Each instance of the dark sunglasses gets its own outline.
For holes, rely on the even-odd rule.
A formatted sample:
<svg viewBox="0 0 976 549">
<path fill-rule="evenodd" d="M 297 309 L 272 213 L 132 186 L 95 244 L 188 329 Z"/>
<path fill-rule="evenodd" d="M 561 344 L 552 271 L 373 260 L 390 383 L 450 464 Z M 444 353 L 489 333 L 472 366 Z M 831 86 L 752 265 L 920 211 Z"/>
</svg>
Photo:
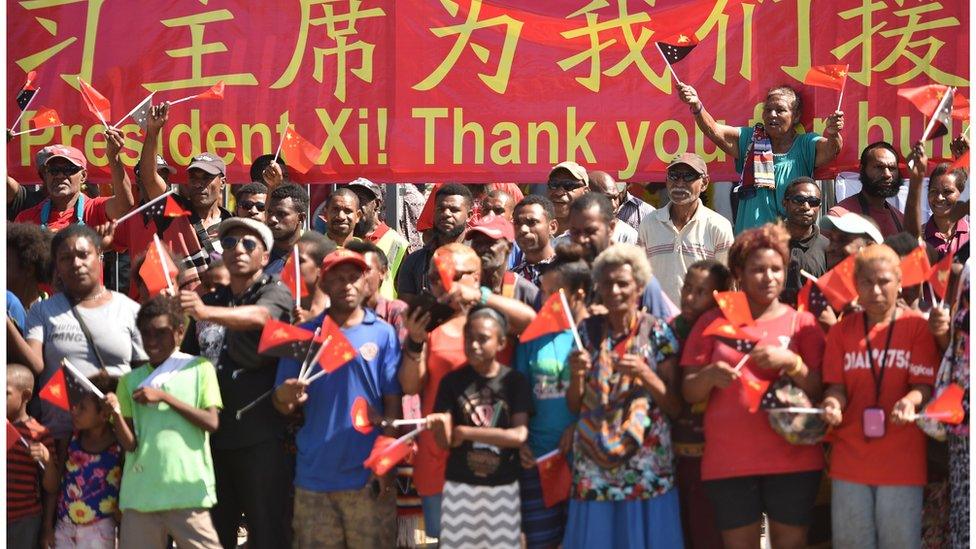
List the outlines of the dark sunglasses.
<svg viewBox="0 0 976 549">
<path fill-rule="evenodd" d="M 224 251 L 237 248 L 238 243 L 243 243 L 244 250 L 249 253 L 254 251 L 258 245 L 258 241 L 252 238 L 242 237 L 225 236 L 219 240 Z"/>
<path fill-rule="evenodd" d="M 794 195 L 786 199 L 797 205 L 801 205 L 806 204 L 813 208 L 819 208 L 822 202 L 821 198 L 810 196 Z"/>
<path fill-rule="evenodd" d="M 555 181 L 549 181 L 547 184 L 548 189 L 553 190 L 562 190 L 569 192 L 584 187 L 585 183 L 578 181 L 557 180 Z"/>
<path fill-rule="evenodd" d="M 257 209 L 258 212 L 264 212 L 267 205 L 263 202 L 257 202 L 246 200 L 238 203 L 238 205 L 241 209 L 246 210 Z"/>
<path fill-rule="evenodd" d="M 701 178 L 703 176 L 697 172 L 686 172 L 682 173 L 674 172 L 667 172 L 667 179 L 673 182 L 682 181 L 688 183 L 695 181 Z"/>
<path fill-rule="evenodd" d="M 70 177 L 80 172 L 82 169 L 81 167 L 73 165 L 63 165 L 60 167 L 54 166 L 45 168 L 45 171 L 52 176 L 56 177 L 60 175 L 64 175 Z"/>
</svg>

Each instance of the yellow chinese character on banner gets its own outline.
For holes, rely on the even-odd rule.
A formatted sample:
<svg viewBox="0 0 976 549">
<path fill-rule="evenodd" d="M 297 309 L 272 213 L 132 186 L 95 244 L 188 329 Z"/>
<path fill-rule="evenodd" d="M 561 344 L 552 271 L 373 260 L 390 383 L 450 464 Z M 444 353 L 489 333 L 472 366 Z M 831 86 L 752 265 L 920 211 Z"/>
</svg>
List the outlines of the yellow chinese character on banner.
<svg viewBox="0 0 976 549">
<path fill-rule="evenodd" d="M 861 33 L 830 51 L 840 60 L 860 47 L 861 69 L 850 73 L 851 78 L 864 85 L 871 85 L 872 72 L 883 72 L 894 66 L 897 61 L 904 58 L 913 66 L 901 74 L 884 79 L 888 84 L 897 85 L 905 83 L 923 73 L 937 83 L 948 85 L 967 86 L 969 82 L 966 78 L 943 71 L 934 65 L 937 54 L 946 43 L 930 35 L 929 31 L 944 28 L 957 27 L 961 24 L 956 17 L 931 18 L 923 22 L 923 14 L 944 9 L 940 2 L 933 2 L 890 12 L 895 16 L 908 19 L 904 26 L 893 28 L 885 21 L 875 24 L 875 13 L 889 8 L 885 1 L 863 0 L 861 6 L 838 13 L 845 20 L 860 18 Z M 885 38 L 898 38 L 897 43 L 883 60 L 874 65 L 874 48 L 880 44 L 879 36 Z"/>
<path fill-rule="evenodd" d="M 321 83 L 324 76 L 324 58 L 335 55 L 336 61 L 336 70 L 334 96 L 341 101 L 346 101 L 347 70 L 366 83 L 372 82 L 374 45 L 361 40 L 350 41 L 352 36 L 358 33 L 356 26 L 358 21 L 365 19 L 385 16 L 383 9 L 377 7 L 361 10 L 363 0 L 301 0 L 302 21 L 294 53 L 285 71 L 271 87 L 275 89 L 286 87 L 294 82 L 303 59 L 311 27 L 325 26 L 326 37 L 334 42 L 334 47 L 324 48 L 313 47 L 314 59 L 313 78 Z M 360 53 L 360 67 L 348 69 L 348 57 L 350 53 Z M 311 15 L 313 6 L 321 7 L 323 15 L 314 19 Z M 337 12 L 336 5 L 341 3 L 348 3 L 348 10 L 344 13 Z"/>
<path fill-rule="evenodd" d="M 77 80 L 79 76 L 91 82 L 98 23 L 101 9 L 106 0 L 28 0 L 20 2 L 21 6 L 28 10 L 37 10 L 86 2 L 87 6 L 82 47 L 80 53 L 80 67 L 78 73 L 61 75 L 64 80 L 77 89 Z M 26 72 L 33 70 L 77 41 L 78 36 L 70 36 L 50 47 L 17 60 L 16 63 Z M 35 20 L 52 36 L 59 36 L 59 23 L 51 19 L 35 16 Z"/>
<path fill-rule="evenodd" d="M 213 85 L 222 79 L 226 85 L 257 85 L 257 81 L 252 73 L 222 74 L 203 76 L 202 61 L 204 55 L 227 52 L 229 48 L 222 42 L 204 42 L 204 33 L 206 24 L 235 19 L 233 15 L 229 10 L 223 9 L 168 19 L 159 21 L 166 27 L 175 27 L 188 26 L 192 45 L 187 47 L 166 50 L 165 53 L 172 58 L 191 58 L 191 74 L 189 78 L 171 81 L 148 83 L 142 86 L 151 91 L 169 90 Z"/>
<path fill-rule="evenodd" d="M 451 50 L 438 67 L 419 83 L 412 87 L 417 90 L 426 91 L 438 85 L 454 67 L 467 45 L 482 63 L 488 64 L 491 54 L 487 47 L 471 41 L 472 34 L 477 30 L 495 27 L 504 27 L 504 40 L 494 74 L 478 73 L 479 78 L 495 93 L 505 94 L 515 53 L 523 22 L 506 15 L 502 15 L 478 21 L 482 5 L 482 0 L 471 0 L 470 7 L 464 22 L 456 25 L 429 29 L 437 37 L 457 36 Z M 442 5 L 452 17 L 458 17 L 459 5 L 452 0 L 441 0 Z"/>
<path fill-rule="evenodd" d="M 582 27 L 560 33 L 563 38 L 570 39 L 585 37 L 589 38 L 589 48 L 579 53 L 561 60 L 557 63 L 564 72 L 585 62 L 589 62 L 590 74 L 584 77 L 576 77 L 576 81 L 592 91 L 596 92 L 600 90 L 602 75 L 616 77 L 631 65 L 635 65 L 648 82 L 665 91 L 668 85 L 668 76 L 664 70 L 659 75 L 651 69 L 644 56 L 643 51 L 649 44 L 653 32 L 649 27 L 640 25 L 650 22 L 650 16 L 645 12 L 629 14 L 627 0 L 617 0 L 617 17 L 601 20 L 597 12 L 610 5 L 606 0 L 593 0 L 583 8 L 565 17 L 569 19 L 585 15 L 586 24 Z M 601 41 L 601 33 L 618 32 L 623 38 L 627 48 L 627 54 L 615 64 L 607 69 L 602 71 L 602 51 L 618 42 L 616 37 Z M 635 34 L 635 27 L 639 27 L 639 34 Z"/>
</svg>

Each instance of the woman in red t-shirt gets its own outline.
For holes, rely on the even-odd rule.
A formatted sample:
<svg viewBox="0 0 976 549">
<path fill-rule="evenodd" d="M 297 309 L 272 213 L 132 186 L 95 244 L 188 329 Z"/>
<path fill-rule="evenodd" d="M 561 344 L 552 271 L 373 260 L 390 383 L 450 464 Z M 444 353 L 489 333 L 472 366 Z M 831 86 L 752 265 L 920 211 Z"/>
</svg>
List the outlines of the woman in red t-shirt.
<svg viewBox="0 0 976 549">
<path fill-rule="evenodd" d="M 834 427 L 830 469 L 832 481 L 832 530 L 835 547 L 920 547 L 923 487 L 926 482 L 926 440 L 922 431 L 911 424 L 917 412 L 930 396 L 938 354 L 934 340 L 924 317 L 916 311 L 898 307 L 897 300 L 901 282 L 900 259 L 892 249 L 883 245 L 872 245 L 863 249 L 856 258 L 854 272 L 859 304 L 864 310 L 846 317 L 828 331 L 823 380 L 828 385 L 823 403 L 825 420 Z"/>
<path fill-rule="evenodd" d="M 681 362 L 684 368 L 683 397 L 691 404 L 707 402 L 704 417 L 704 449 L 701 474 L 706 494 L 712 503 L 716 521 L 726 548 L 754 547 L 759 543 L 762 513 L 769 517 L 769 536 L 774 547 L 804 547 L 824 463 L 820 445 L 793 445 L 772 430 L 765 411 L 750 412 L 747 381 L 757 379 L 770 382 L 786 375 L 816 402 L 821 394 L 820 368 L 824 339 L 815 318 L 807 312 L 799 312 L 777 300 L 784 286 L 786 269 L 789 261 L 788 233 L 781 227 L 768 224 L 739 234 L 729 251 L 729 266 L 747 300 L 754 324 L 741 329 L 760 339 L 740 370 L 732 368 L 745 357 L 734 341 L 703 334 L 706 327 L 723 314 L 718 308 L 702 314 L 687 339 Z"/>
</svg>

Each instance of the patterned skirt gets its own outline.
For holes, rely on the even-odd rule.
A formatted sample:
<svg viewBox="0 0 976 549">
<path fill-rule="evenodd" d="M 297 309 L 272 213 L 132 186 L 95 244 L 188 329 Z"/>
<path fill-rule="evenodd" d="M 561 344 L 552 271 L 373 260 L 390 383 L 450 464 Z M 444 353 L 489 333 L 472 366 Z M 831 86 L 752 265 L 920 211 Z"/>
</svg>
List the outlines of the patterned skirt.
<svg viewBox="0 0 976 549">
<path fill-rule="evenodd" d="M 444 549 L 460 548 L 469 549 L 518 549 L 520 544 L 521 523 L 519 489 L 518 482 L 500 486 L 478 486 L 447 481 L 443 490 L 440 547 Z"/>
<path fill-rule="evenodd" d="M 970 468 L 969 441 L 968 437 L 960 437 L 950 433 L 948 437 L 949 447 L 949 486 L 950 494 L 949 501 L 950 547 L 954 549 L 969 548 L 970 514 Z"/>
</svg>

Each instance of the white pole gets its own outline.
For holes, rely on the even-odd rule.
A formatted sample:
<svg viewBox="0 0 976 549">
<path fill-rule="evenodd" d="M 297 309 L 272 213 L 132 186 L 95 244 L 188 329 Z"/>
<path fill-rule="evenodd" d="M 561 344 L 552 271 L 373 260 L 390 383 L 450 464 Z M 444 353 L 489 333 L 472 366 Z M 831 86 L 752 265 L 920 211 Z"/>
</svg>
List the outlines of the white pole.
<svg viewBox="0 0 976 549">
<path fill-rule="evenodd" d="M 841 109 L 841 105 L 844 93 L 844 90 L 846 86 L 846 75 L 845 78 L 842 84 L 842 87 L 839 94 L 837 107 L 835 111 L 840 111 Z"/>
<path fill-rule="evenodd" d="M 117 129 L 119 125 L 127 119 L 139 109 L 147 100 L 151 100 L 155 92 L 151 92 L 148 96 L 141 101 L 130 111 L 121 119 L 111 127 Z"/>
<path fill-rule="evenodd" d="M 300 371 L 298 379 L 301 380 L 305 379 L 310 382 L 311 380 L 307 378 L 307 374 L 311 372 L 327 345 L 331 342 L 332 337 L 331 335 L 326 338 L 313 357 L 306 365 L 305 363 Z"/>
<path fill-rule="evenodd" d="M 574 339 L 579 351 L 585 351 L 575 323 L 570 311 L 564 289 L 560 288 L 559 291 L 561 302 L 566 315 L 569 322 Z"/>
<path fill-rule="evenodd" d="M 287 124 L 282 132 L 278 147 L 273 160 L 272 163 L 277 163 L 283 143 L 286 134 L 290 125 L 291 124 Z"/>
<path fill-rule="evenodd" d="M 171 295 L 176 295 L 171 277 L 169 272 L 167 263 L 165 259 L 167 257 L 157 234 L 153 234 L 155 250 L 159 256 L 165 279 Z"/>
<path fill-rule="evenodd" d="M 68 370 L 73 375 L 90 391 L 96 395 L 99 399 L 104 399 L 105 395 L 85 376 L 78 371 L 77 368 L 70 363 L 67 358 L 62 358 L 62 366 Z"/>
<path fill-rule="evenodd" d="M 293 247 L 293 257 L 295 281 L 295 307 L 300 309 L 301 301 L 301 291 L 302 284 L 299 261 L 299 249 L 297 243 Z"/>
<path fill-rule="evenodd" d="M 175 189 L 167 192 L 137 208 L 124 215 L 115 222 L 118 224 L 120 224 L 126 220 L 141 212 L 150 206 L 161 200 L 163 200 L 168 196 L 175 193 Z"/>
<path fill-rule="evenodd" d="M 56 124 L 58 125 L 49 126 L 42 128 L 38 128 L 17 132 L 11 132 L 11 136 L 17 136 L 27 134 L 34 133 L 45 130 L 51 128 L 55 128 L 64 126 L 64 124 Z"/>
</svg>

